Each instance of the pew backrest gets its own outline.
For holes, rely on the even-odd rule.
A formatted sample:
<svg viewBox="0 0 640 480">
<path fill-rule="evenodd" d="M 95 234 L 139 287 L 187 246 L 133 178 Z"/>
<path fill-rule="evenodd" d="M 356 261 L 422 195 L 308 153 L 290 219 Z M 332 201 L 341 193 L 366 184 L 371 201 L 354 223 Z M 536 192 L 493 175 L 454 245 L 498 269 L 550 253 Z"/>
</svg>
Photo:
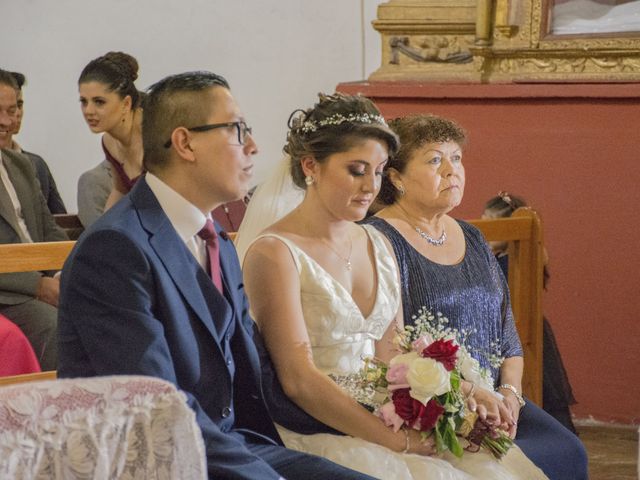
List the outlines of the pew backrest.
<svg viewBox="0 0 640 480">
<path fill-rule="evenodd" d="M 82 232 L 84 231 L 84 227 L 81 222 L 77 214 L 54 214 L 53 216 L 56 224 L 66 232 L 70 240 L 77 240 Z"/>
<path fill-rule="evenodd" d="M 0 273 L 26 272 L 33 271 L 60 270 L 76 242 L 72 241 L 64 241 L 62 242 L 48 242 L 16 244 L 4 244 L 0 245 Z"/>
</svg>

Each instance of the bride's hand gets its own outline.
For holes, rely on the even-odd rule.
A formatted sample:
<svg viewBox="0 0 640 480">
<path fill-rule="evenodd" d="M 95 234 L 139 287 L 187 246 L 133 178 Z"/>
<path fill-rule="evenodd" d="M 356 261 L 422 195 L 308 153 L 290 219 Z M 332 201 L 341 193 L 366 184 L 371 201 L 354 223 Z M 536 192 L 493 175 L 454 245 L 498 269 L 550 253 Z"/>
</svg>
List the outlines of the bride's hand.
<svg viewBox="0 0 640 480">
<path fill-rule="evenodd" d="M 437 453 L 434 440 L 431 437 L 424 440 L 423 441 L 421 433 L 416 430 L 412 429 L 407 429 L 405 440 L 408 438 L 408 449 L 406 453 L 418 454 L 425 456 L 431 456 Z"/>
</svg>

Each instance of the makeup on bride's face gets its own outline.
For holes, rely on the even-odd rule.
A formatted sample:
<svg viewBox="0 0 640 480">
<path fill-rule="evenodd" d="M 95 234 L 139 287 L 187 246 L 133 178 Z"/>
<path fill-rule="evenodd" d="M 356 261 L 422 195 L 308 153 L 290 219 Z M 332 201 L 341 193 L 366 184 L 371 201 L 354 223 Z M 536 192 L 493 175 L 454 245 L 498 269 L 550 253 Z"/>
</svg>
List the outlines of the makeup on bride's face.
<svg viewBox="0 0 640 480">
<path fill-rule="evenodd" d="M 386 144 L 376 139 L 368 139 L 346 151 L 332 155 L 323 163 L 321 175 L 318 179 L 318 187 L 325 191 L 325 204 L 339 217 L 351 221 L 361 220 L 376 196 L 380 188 L 383 169 L 388 159 L 388 150 Z"/>
</svg>

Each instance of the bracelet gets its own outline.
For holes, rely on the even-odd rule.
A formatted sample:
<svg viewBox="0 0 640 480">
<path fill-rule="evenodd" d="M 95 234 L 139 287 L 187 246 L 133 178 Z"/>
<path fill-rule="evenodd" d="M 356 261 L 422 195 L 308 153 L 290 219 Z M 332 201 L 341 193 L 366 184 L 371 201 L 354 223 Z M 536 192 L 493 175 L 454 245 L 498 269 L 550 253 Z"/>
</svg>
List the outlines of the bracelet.
<svg viewBox="0 0 640 480">
<path fill-rule="evenodd" d="M 405 447 L 403 451 L 400 453 L 408 453 L 410 448 L 410 438 L 408 430 L 406 428 L 402 428 L 403 431 L 405 435 Z"/>
<path fill-rule="evenodd" d="M 523 397 L 514 386 L 510 384 L 504 383 L 499 386 L 498 389 L 505 389 L 511 391 L 515 396 L 520 406 L 520 408 L 525 407 L 526 403 Z"/>
<path fill-rule="evenodd" d="M 476 388 L 476 384 L 472 382 L 469 383 L 471 383 L 471 387 L 469 392 L 468 393 L 464 398 L 466 400 L 473 396 L 475 392 Z"/>
</svg>

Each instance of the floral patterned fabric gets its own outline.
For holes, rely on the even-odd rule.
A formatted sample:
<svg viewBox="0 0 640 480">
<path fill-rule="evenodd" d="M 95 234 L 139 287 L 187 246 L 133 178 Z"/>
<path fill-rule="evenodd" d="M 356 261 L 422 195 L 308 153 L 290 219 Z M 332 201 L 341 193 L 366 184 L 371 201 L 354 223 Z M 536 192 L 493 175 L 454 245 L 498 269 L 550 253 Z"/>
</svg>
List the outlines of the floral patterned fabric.
<svg viewBox="0 0 640 480">
<path fill-rule="evenodd" d="M 131 376 L 66 379 L 27 383 L 0 388 L 0 478 L 25 479 L 206 479 L 204 444 L 193 412 L 186 403 L 186 396 L 169 383 L 152 377 Z"/>
</svg>

